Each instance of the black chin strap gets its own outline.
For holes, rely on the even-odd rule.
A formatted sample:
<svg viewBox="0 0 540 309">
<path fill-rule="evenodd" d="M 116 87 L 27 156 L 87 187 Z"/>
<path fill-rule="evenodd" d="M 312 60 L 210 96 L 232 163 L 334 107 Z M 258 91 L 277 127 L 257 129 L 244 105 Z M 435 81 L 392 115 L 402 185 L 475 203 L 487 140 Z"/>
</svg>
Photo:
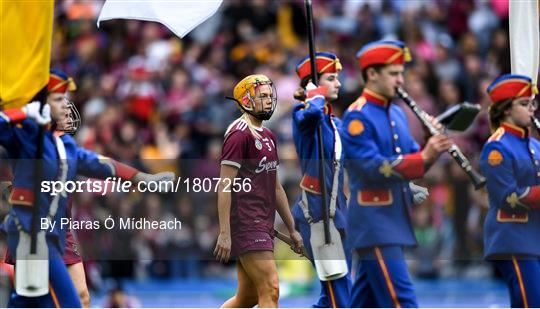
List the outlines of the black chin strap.
<svg viewBox="0 0 540 309">
<path fill-rule="evenodd" d="M 244 106 L 238 102 L 239 101 L 234 98 L 229 96 L 224 97 L 229 100 L 231 100 L 237 103 L 237 104 L 242 110 L 243 111 L 251 115 L 259 120 L 265 121 L 270 119 L 274 111 L 273 109 L 271 112 L 264 112 L 254 113 L 244 108 Z"/>
<path fill-rule="evenodd" d="M 270 119 L 273 113 L 273 111 L 271 112 L 261 112 L 256 114 L 250 113 L 253 116 L 260 120 L 264 120 L 262 121 L 268 120 Z"/>
</svg>

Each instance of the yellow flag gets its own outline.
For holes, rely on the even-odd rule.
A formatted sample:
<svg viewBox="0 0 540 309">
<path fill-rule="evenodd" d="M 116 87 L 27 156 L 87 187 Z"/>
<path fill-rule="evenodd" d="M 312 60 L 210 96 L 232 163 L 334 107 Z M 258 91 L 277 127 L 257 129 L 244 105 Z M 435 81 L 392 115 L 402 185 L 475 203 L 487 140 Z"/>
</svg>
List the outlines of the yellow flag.
<svg viewBox="0 0 540 309">
<path fill-rule="evenodd" d="M 0 0 L 0 108 L 4 109 L 21 106 L 28 102 L 47 84 L 49 76 L 52 33 L 54 0 Z"/>
</svg>

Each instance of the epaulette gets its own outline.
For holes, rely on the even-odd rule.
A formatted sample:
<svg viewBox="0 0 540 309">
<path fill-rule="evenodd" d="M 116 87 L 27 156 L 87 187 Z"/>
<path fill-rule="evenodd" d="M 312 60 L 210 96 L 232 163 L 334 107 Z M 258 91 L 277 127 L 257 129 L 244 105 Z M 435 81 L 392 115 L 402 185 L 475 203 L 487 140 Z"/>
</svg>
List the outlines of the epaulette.
<svg viewBox="0 0 540 309">
<path fill-rule="evenodd" d="M 502 127 L 500 127 L 489 137 L 488 142 L 497 141 L 499 141 L 501 139 L 505 132 L 505 129 Z"/>
<path fill-rule="evenodd" d="M 359 111 L 364 107 L 367 102 L 366 98 L 362 96 L 360 97 L 348 107 L 348 111 Z"/>
</svg>

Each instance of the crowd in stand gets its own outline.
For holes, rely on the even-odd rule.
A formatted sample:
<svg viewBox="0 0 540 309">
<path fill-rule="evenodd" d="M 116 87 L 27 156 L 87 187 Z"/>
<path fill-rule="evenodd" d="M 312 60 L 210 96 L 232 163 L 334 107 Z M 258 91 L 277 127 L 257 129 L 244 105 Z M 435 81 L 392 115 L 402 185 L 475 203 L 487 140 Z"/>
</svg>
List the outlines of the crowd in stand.
<svg viewBox="0 0 540 309">
<path fill-rule="evenodd" d="M 291 200 L 298 195 L 299 168 L 292 141 L 291 112 L 294 102 L 292 94 L 300 84 L 294 72 L 295 63 L 307 54 L 303 1 L 225 0 L 217 14 L 183 39 L 177 38 L 166 28 L 156 23 L 123 20 L 102 22 L 99 30 L 95 24 L 102 1 L 66 0 L 57 2 L 51 66 L 67 72 L 78 83 L 78 90 L 70 96 L 82 113 L 83 125 L 76 137 L 82 146 L 149 172 L 171 170 L 184 179 L 218 177 L 222 139 L 227 124 L 240 115 L 235 104 L 224 97 L 231 95 L 234 84 L 246 75 L 256 72 L 269 76 L 275 83 L 278 94 L 278 107 L 273 117 L 266 125 L 276 133 L 279 143 L 282 182 Z M 487 118 L 488 99 L 485 94 L 488 83 L 501 73 L 509 72 L 508 1 L 437 0 L 433 1 L 314 0 L 315 29 L 317 50 L 335 52 L 344 66 L 340 76 L 342 86 L 334 113 L 340 115 L 359 94 L 363 85 L 355 55 L 362 45 L 372 40 L 383 38 L 402 39 L 411 50 L 413 61 L 408 67 L 405 85 L 409 93 L 425 111 L 436 116 L 455 103 L 466 101 L 481 104 L 482 110 L 471 129 L 453 137 L 476 167 L 481 146 L 490 134 Z M 107 194 L 79 193 L 75 195 L 73 210 L 75 220 L 105 219 L 111 214 L 116 217 L 142 217 L 160 220 L 176 217 L 182 221 L 182 231 L 144 230 L 109 233 L 105 230 L 77 230 L 91 283 L 97 284 L 102 277 L 154 278 L 211 277 L 221 274 L 222 265 L 212 260 L 211 254 L 218 232 L 216 194 L 180 191 L 170 194 Z M 419 276 L 435 277 L 448 274 L 447 270 L 480 263 L 482 252 L 482 222 L 488 206 L 485 193 L 473 190 L 467 178 L 450 158 L 446 157 L 431 169 L 423 185 L 429 187 L 431 196 L 424 204 L 414 209 L 413 217 L 420 246 L 410 253 L 413 273 Z M 408 117 L 416 139 L 422 144 L 426 133 L 411 112 Z"/>
</svg>

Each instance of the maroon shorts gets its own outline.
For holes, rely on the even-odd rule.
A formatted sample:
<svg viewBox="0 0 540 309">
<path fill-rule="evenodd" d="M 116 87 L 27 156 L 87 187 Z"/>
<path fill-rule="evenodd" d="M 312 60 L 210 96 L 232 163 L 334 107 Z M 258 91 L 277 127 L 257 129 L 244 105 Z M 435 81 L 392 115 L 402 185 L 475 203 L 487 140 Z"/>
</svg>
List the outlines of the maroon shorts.
<svg viewBox="0 0 540 309">
<path fill-rule="evenodd" d="M 65 265 L 71 265 L 76 264 L 82 262 L 82 258 L 79 252 L 79 244 L 75 240 L 71 230 L 68 230 L 66 237 L 66 244 L 64 253 L 63 258 Z M 5 263 L 13 265 L 15 264 L 15 261 L 11 255 L 9 250 L 6 250 L 6 254 L 4 259 Z"/>
<path fill-rule="evenodd" d="M 241 233 L 237 233 L 231 236 L 232 245 L 231 252 L 232 257 L 238 257 L 250 251 L 274 251 L 274 237 L 267 232 L 243 232 Z"/>
<path fill-rule="evenodd" d="M 68 230 L 66 234 L 66 240 L 65 249 L 64 253 L 63 258 L 65 265 L 71 265 L 75 264 L 80 263 L 82 262 L 82 258 L 79 251 L 79 245 L 74 238 L 73 234 L 71 230 Z"/>
</svg>

